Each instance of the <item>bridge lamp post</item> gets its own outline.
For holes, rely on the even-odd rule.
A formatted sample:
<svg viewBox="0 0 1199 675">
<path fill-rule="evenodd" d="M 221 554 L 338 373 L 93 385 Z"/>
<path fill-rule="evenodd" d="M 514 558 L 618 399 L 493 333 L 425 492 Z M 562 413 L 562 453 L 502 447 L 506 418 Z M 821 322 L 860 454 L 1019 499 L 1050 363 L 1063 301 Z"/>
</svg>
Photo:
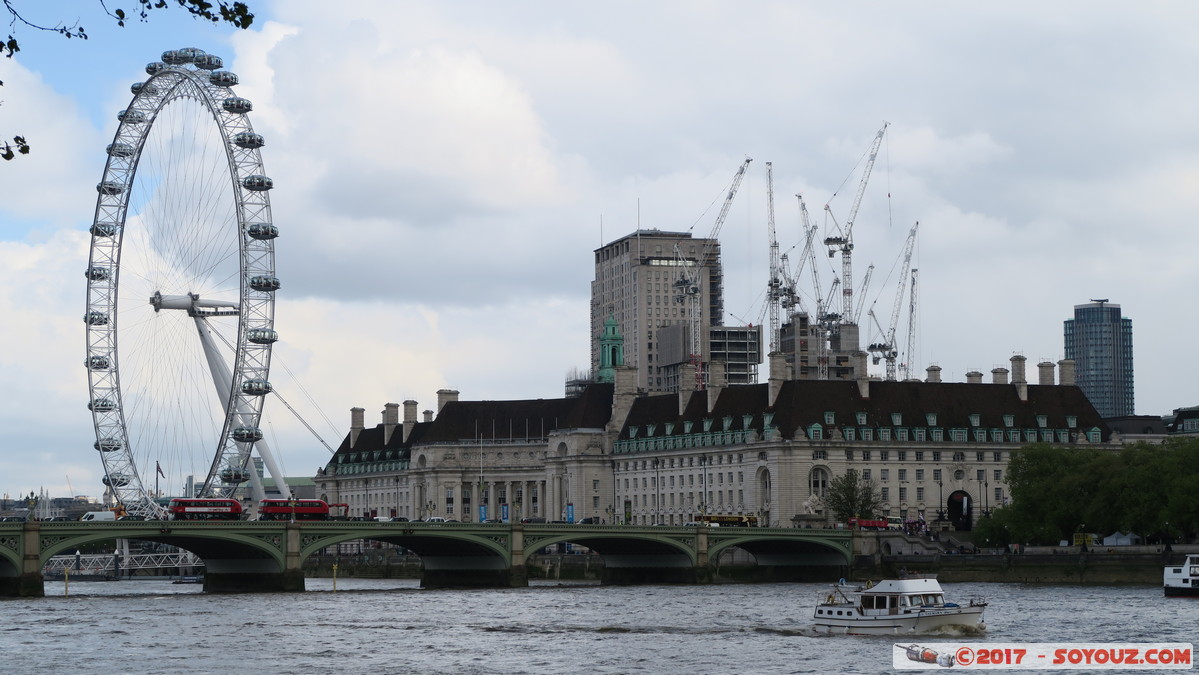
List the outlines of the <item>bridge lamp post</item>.
<svg viewBox="0 0 1199 675">
<path fill-rule="evenodd" d="M 937 513 L 937 518 L 939 522 L 945 520 L 944 502 L 943 495 L 943 480 L 938 480 L 937 482 L 939 490 L 939 499 Z"/>
<path fill-rule="evenodd" d="M 296 508 L 297 504 L 294 496 L 289 499 L 289 504 L 291 511 L 290 523 L 296 523 Z"/>
</svg>

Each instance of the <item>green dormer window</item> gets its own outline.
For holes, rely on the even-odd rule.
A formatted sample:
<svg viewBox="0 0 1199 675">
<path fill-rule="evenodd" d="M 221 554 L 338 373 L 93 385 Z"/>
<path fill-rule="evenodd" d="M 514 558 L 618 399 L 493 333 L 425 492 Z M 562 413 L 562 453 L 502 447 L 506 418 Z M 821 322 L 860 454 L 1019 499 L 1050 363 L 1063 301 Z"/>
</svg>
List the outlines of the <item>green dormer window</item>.
<svg viewBox="0 0 1199 675">
<path fill-rule="evenodd" d="M 1072 429 L 1077 427 L 1077 416 L 1067 416 L 1066 419 L 1068 427 Z"/>
<path fill-rule="evenodd" d="M 1007 414 L 1003 416 L 1004 426 L 1010 428 L 1014 426 L 1014 415 Z"/>
<path fill-rule="evenodd" d="M 710 432 L 711 430 L 713 420 L 710 418 L 706 418 L 702 420 L 703 430 L 705 432 Z"/>
<path fill-rule="evenodd" d="M 927 426 L 931 427 L 935 427 L 937 424 L 937 417 L 936 413 L 926 413 L 926 420 Z"/>
<path fill-rule="evenodd" d="M 819 424 L 814 424 L 809 427 L 808 431 L 808 435 L 810 439 L 814 440 L 818 440 L 823 439 L 823 427 Z"/>
<path fill-rule="evenodd" d="M 972 414 L 969 416 L 971 427 L 978 427 L 980 424 L 980 414 Z"/>
<path fill-rule="evenodd" d="M 891 413 L 891 422 L 893 426 L 902 426 L 902 413 Z"/>
<path fill-rule="evenodd" d="M 1043 429 L 1047 427 L 1047 415 L 1038 415 L 1036 416 L 1038 427 Z"/>
<path fill-rule="evenodd" d="M 834 412 L 824 412 L 824 424 L 830 426 L 835 424 L 835 416 Z"/>
<path fill-rule="evenodd" d="M 693 421 L 684 421 L 683 425 L 684 433 L 689 435 L 692 431 L 693 425 Z"/>
<path fill-rule="evenodd" d="M 856 420 L 858 425 L 867 425 L 867 414 L 864 412 L 857 412 L 856 415 Z"/>
<path fill-rule="evenodd" d="M 629 439 L 636 439 L 638 432 L 638 426 L 629 426 Z"/>
</svg>

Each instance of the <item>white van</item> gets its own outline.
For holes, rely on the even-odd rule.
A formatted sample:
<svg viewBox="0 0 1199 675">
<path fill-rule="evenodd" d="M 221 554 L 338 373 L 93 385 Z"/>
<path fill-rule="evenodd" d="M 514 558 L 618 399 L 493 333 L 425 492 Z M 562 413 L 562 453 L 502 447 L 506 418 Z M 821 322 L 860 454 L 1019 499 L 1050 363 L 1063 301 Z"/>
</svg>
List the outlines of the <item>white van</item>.
<svg viewBox="0 0 1199 675">
<path fill-rule="evenodd" d="M 116 516 L 114 511 L 92 511 L 84 514 L 80 519 L 82 521 L 116 521 Z"/>
</svg>

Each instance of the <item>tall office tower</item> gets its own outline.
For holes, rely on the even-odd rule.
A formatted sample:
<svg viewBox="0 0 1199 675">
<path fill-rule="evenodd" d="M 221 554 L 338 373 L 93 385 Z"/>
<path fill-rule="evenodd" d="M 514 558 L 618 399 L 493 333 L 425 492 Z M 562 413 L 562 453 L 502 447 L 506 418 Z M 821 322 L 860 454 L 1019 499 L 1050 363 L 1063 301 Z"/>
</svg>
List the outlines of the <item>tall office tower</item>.
<svg viewBox="0 0 1199 675">
<path fill-rule="evenodd" d="M 1105 298 L 1074 306 L 1074 319 L 1064 321 L 1064 336 L 1065 358 L 1076 361 L 1076 382 L 1102 417 L 1112 417 L 1134 415 L 1132 321 L 1128 318 L 1122 318 L 1119 305 L 1109 303 Z"/>
<path fill-rule="evenodd" d="M 666 352 L 676 355 L 682 353 L 690 357 L 687 304 L 678 298 L 675 283 L 685 274 L 697 275 L 699 293 L 701 354 L 709 355 L 710 339 L 708 327 L 719 325 L 723 316 L 722 276 L 719 241 L 691 237 L 691 233 L 667 232 L 655 229 L 642 229 L 595 250 L 595 278 L 592 283 L 591 330 L 591 368 L 596 373 L 600 365 L 600 340 L 606 319 L 614 318 L 619 332 L 624 338 L 624 363 L 638 369 L 637 388 L 647 391 L 672 391 L 677 385 L 678 363 L 664 363 L 660 357 L 660 340 L 667 339 Z M 663 329 L 668 329 L 664 339 L 658 333 Z M 669 361 L 679 361 L 675 356 L 668 356 Z M 699 260 L 707 250 L 707 260 Z"/>
</svg>

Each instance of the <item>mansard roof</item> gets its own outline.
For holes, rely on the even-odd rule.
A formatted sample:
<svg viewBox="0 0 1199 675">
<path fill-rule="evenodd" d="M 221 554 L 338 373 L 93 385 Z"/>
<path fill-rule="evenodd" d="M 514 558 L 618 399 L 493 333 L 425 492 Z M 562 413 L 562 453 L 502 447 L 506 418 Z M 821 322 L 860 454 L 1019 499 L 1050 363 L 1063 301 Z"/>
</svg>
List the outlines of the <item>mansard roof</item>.
<svg viewBox="0 0 1199 675">
<path fill-rule="evenodd" d="M 542 439 L 555 429 L 604 428 L 611 414 L 614 386 L 610 384 L 590 384 L 579 397 L 569 398 L 498 401 L 454 401 L 446 403 L 420 441 L 429 443 L 479 440 L 499 440 Z"/>
<path fill-rule="evenodd" d="M 415 423 L 405 443 L 401 424 L 397 426 L 388 442 L 384 443 L 384 425 L 361 429 L 352 448 L 350 444 L 351 435 L 347 433 L 335 454 L 334 461 L 346 462 L 373 461 L 388 459 L 408 459 L 411 447 L 425 443 L 436 443 L 503 440 L 541 439 L 556 429 L 604 428 L 611 415 L 614 388 L 613 384 L 590 384 L 580 396 L 572 398 L 501 401 L 452 401 L 446 403 L 434 421 Z"/>
<path fill-rule="evenodd" d="M 862 397 L 857 381 L 792 380 L 783 383 L 773 407 L 769 403 L 769 384 L 730 386 L 721 391 L 710 413 L 707 409 L 707 392 L 692 392 L 682 415 L 676 394 L 636 399 L 620 437 L 630 439 L 630 427 L 637 427 L 636 437 L 688 434 L 686 421 L 695 433 L 703 429 L 703 420 L 720 420 L 714 430 L 736 431 L 748 428 L 762 432 L 765 413 L 784 438 L 795 438 L 797 429 L 808 429 L 815 425 L 828 426 L 826 414 L 831 413 L 834 427 L 981 428 L 1006 428 L 1011 415 L 1011 428 L 1040 429 L 1043 415 L 1046 429 L 1100 429 L 1106 438 L 1109 430 L 1078 386 L 1027 385 L 1027 400 L 1021 400 L 1015 385 L 869 381 L 869 398 Z M 891 415 L 900 414 L 900 423 L 896 425 Z M 865 414 L 865 423 L 859 423 L 859 414 Z M 978 415 L 977 426 L 971 417 Z"/>
</svg>

